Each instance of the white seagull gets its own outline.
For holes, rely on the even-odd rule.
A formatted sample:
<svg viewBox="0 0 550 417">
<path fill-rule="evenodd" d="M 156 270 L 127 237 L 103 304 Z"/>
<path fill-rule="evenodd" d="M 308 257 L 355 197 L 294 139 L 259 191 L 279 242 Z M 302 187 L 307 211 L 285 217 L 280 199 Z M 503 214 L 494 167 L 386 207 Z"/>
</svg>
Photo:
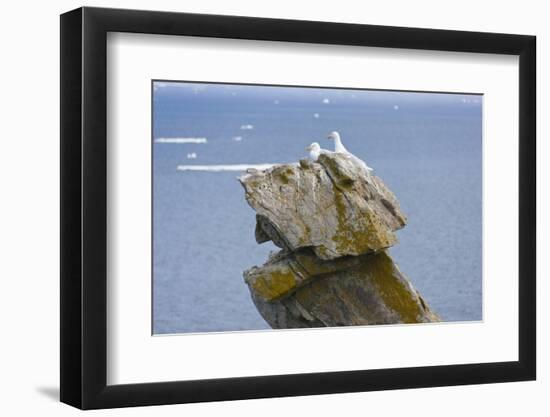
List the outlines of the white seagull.
<svg viewBox="0 0 550 417">
<path fill-rule="evenodd" d="M 304 149 L 308 151 L 309 151 L 308 159 L 312 162 L 317 162 L 318 158 L 322 152 L 323 151 L 320 146 L 318 142 L 314 142 L 309 145 L 309 146 Z"/>
<path fill-rule="evenodd" d="M 334 140 L 334 150 L 336 153 L 340 153 L 345 155 L 355 163 L 360 166 L 364 168 L 365 172 L 369 175 L 373 168 L 367 166 L 365 162 L 359 158 L 354 155 L 345 148 L 341 140 L 340 134 L 334 130 L 328 135 L 328 139 Z"/>
</svg>

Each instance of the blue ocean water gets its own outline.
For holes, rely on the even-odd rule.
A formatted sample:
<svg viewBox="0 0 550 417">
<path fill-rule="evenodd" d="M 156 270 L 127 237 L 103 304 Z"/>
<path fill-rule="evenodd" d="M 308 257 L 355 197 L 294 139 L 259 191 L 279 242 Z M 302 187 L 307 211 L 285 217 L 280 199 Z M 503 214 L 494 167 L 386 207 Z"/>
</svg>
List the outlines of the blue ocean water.
<svg viewBox="0 0 550 417">
<path fill-rule="evenodd" d="M 238 172 L 177 171 L 178 165 L 223 165 L 295 162 L 306 154 L 305 147 L 315 140 L 329 150 L 333 144 L 325 139 L 329 131 L 339 131 L 347 148 L 368 163 L 396 195 L 409 220 L 407 226 L 398 232 L 399 242 L 390 251 L 396 262 L 435 311 L 446 321 L 482 320 L 482 96 L 468 95 L 356 90 L 155 82 L 153 92 L 153 138 L 206 138 L 206 143 L 153 143 L 153 330 L 154 334 L 269 329 L 254 306 L 242 277 L 243 270 L 263 263 L 275 246 L 269 242 L 258 246 L 254 239 L 255 213 L 245 202 L 243 189 L 236 179 Z"/>
</svg>

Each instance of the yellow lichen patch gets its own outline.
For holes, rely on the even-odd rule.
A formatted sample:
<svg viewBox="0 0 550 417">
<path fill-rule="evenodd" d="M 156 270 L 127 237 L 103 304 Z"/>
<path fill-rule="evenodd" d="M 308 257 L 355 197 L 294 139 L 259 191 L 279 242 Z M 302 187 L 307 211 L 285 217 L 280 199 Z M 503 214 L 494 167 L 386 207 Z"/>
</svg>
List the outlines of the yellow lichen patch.
<svg viewBox="0 0 550 417">
<path fill-rule="evenodd" d="M 258 189 L 261 184 L 262 183 L 258 180 L 254 179 L 255 180 L 247 180 L 245 184 L 246 186 L 251 188 L 252 189 Z"/>
<path fill-rule="evenodd" d="M 291 291 L 297 286 L 296 275 L 287 265 L 283 265 L 269 268 L 269 267 L 256 271 L 247 277 L 247 281 L 253 290 L 265 300 L 270 301 L 277 299 Z"/>
<path fill-rule="evenodd" d="M 273 178 L 278 181 L 285 185 L 289 183 L 291 178 L 295 175 L 291 167 L 280 166 L 273 169 L 272 174 Z"/>
<path fill-rule="evenodd" d="M 412 291 L 407 281 L 404 280 L 390 257 L 384 252 L 372 255 L 370 262 L 363 264 L 367 268 L 373 284 L 378 291 L 378 293 L 388 308 L 392 310 L 400 316 L 403 323 L 417 323 L 419 318 L 423 316 L 422 306 L 418 300 L 417 294 Z"/>
<path fill-rule="evenodd" d="M 311 230 L 310 226 L 303 221 L 301 223 L 302 228 L 302 232 L 301 233 L 298 237 L 298 246 L 301 247 L 308 245 L 311 241 Z"/>
<path fill-rule="evenodd" d="M 294 300 L 305 308 L 304 309 L 322 321 L 328 326 L 409 323 L 414 323 L 438 321 L 438 317 L 431 313 L 427 306 L 423 306 L 418 295 L 390 258 L 385 252 L 355 257 L 351 256 L 346 258 L 347 265 L 336 265 L 334 261 L 323 261 L 329 267 L 337 266 L 336 270 L 313 278 L 290 295 L 289 300 Z"/>
<path fill-rule="evenodd" d="M 350 228 L 347 224 L 347 210 L 344 198 L 340 191 L 334 183 L 333 185 L 333 192 L 336 212 L 338 225 L 336 233 L 333 237 L 333 242 L 337 245 L 337 249 L 340 253 L 344 253 L 350 248 L 350 244 L 355 243 L 350 241 L 351 239 L 349 238 Z"/>
<path fill-rule="evenodd" d="M 392 245 L 395 241 L 395 236 L 380 220 L 372 211 L 363 212 L 361 218 L 349 220 L 347 213 L 347 207 L 344 196 L 338 187 L 333 184 L 333 192 L 338 226 L 335 234 L 332 238 L 339 253 L 355 253 L 359 254 L 388 247 Z"/>
</svg>

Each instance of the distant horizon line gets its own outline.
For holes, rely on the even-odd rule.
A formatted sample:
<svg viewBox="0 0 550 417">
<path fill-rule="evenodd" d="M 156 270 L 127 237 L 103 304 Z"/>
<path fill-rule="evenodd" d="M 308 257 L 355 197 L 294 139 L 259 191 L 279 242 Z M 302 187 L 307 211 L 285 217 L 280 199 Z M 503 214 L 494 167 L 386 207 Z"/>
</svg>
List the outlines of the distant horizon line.
<svg viewBox="0 0 550 417">
<path fill-rule="evenodd" d="M 313 86 L 303 85 L 281 84 L 264 84 L 256 83 L 234 82 L 211 81 L 195 80 L 154 79 L 151 79 L 151 85 L 153 88 L 155 83 L 163 84 L 196 84 L 227 85 L 243 86 L 262 87 L 272 87 L 293 88 L 314 89 L 337 90 L 373 91 L 380 92 L 415 93 L 435 94 L 444 95 L 469 95 L 484 96 L 484 92 L 466 92 L 444 91 L 418 90 L 402 89 L 358 87 L 346 86 Z M 158 86 L 162 88 L 162 85 Z"/>
</svg>

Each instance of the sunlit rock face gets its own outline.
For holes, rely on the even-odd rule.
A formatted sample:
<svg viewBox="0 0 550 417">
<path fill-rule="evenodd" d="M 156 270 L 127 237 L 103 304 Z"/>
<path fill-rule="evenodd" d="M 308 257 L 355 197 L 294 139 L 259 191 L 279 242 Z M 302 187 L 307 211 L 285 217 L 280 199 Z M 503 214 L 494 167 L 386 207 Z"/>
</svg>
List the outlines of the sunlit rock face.
<svg viewBox="0 0 550 417">
<path fill-rule="evenodd" d="M 285 328 L 428 322 L 439 321 L 437 317 L 392 260 L 385 250 L 397 243 L 395 231 L 405 226 L 406 219 L 395 196 L 378 177 L 368 174 L 364 169 L 341 153 L 321 154 L 317 162 L 300 161 L 300 163 L 280 165 L 263 171 L 252 170 L 238 179 L 245 189 L 245 199 L 256 212 L 256 239 L 259 244 L 269 240 L 282 249 L 279 253 L 272 255 L 263 266 L 251 268 L 243 273 L 256 306 L 266 321 L 274 328 Z"/>
<path fill-rule="evenodd" d="M 397 199 L 378 177 L 368 175 L 342 154 L 332 153 L 320 155 L 318 163 L 310 163 L 303 161 L 299 164 L 280 165 L 264 171 L 258 171 L 242 176 L 240 180 L 245 189 L 245 196 L 248 203 L 257 213 L 256 237 L 259 244 L 270 239 L 279 247 L 292 251 L 307 247 L 311 247 L 320 259 L 332 259 L 348 255 L 358 255 L 390 247 L 398 241 L 394 232 L 405 226 L 406 219 L 399 207 Z"/>
</svg>

